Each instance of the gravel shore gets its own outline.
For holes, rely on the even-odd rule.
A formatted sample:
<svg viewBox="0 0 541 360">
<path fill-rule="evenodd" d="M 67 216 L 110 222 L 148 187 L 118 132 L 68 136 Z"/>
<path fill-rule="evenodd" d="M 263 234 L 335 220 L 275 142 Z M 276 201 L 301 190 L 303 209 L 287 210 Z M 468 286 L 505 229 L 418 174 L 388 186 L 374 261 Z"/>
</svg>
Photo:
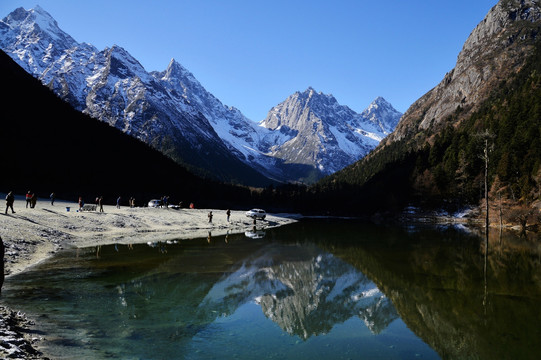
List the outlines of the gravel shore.
<svg viewBox="0 0 541 360">
<path fill-rule="evenodd" d="M 9 278 L 46 259 L 65 248 L 78 248 L 110 244 L 131 244 L 206 237 L 211 231 L 214 237 L 230 233 L 242 233 L 253 226 L 253 220 L 245 216 L 244 211 L 231 211 L 231 218 L 228 223 L 225 209 L 174 209 L 139 207 L 134 208 L 105 205 L 104 212 L 94 211 L 79 212 L 77 203 L 66 201 L 55 201 L 53 206 L 48 199 L 39 199 L 34 209 L 26 206 L 26 202 L 23 196 L 16 196 L 13 215 L 10 209 L 5 215 L 3 207 L 0 216 L 0 236 L 3 240 L 5 251 L 4 263 L 5 283 L 9 283 Z M 45 340 L 32 329 L 34 323 L 24 315 L 4 305 L 0 295 L 0 358 L 13 359 L 47 359 L 39 351 L 39 342 Z M 294 215 L 268 214 L 266 219 L 260 225 L 269 228 L 296 222 Z M 210 210 L 213 214 L 212 223 L 207 217 Z M 0 194 L 4 199 L 7 194 Z"/>
</svg>

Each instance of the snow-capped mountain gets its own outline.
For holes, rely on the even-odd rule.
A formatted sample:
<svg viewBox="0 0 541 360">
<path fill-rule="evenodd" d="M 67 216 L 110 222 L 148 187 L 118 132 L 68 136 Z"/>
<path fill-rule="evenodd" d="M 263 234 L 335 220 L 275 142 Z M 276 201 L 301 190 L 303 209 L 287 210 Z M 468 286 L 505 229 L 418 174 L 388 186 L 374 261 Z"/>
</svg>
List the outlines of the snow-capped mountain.
<svg viewBox="0 0 541 360">
<path fill-rule="evenodd" d="M 259 139 L 261 130 L 257 128 L 257 124 L 249 120 L 237 108 L 224 106 L 217 98 L 206 90 L 191 73 L 180 64 L 173 59 L 165 71 L 161 72 L 151 72 L 152 76 L 161 82 L 170 93 L 180 94 L 183 99 L 195 108 L 208 119 L 214 129 L 220 137 L 236 155 L 243 159 L 247 158 L 258 146 Z"/>
<path fill-rule="evenodd" d="M 257 185 L 269 184 L 267 177 L 280 181 L 312 181 L 341 169 L 364 156 L 379 143 L 381 139 L 393 130 L 400 116 L 384 99 L 378 98 L 361 115 L 340 104 L 331 96 L 318 93 L 310 88 L 302 93 L 296 93 L 270 111 L 268 117 L 259 124 L 248 119 L 236 108 L 226 106 L 204 88 L 191 73 L 175 60 L 171 60 L 166 70 L 149 72 L 123 48 L 115 45 L 100 51 L 90 44 L 79 43 L 59 28 L 55 20 L 40 7 L 29 10 L 18 8 L 0 22 L 0 47 L 27 71 L 39 79 L 75 108 L 136 137 L 174 159 L 193 168 L 198 168 L 218 179 Z"/>
<path fill-rule="evenodd" d="M 396 127 L 402 115 L 403 114 L 398 111 L 388 102 L 382 97 L 377 97 L 360 115 L 372 123 L 376 125 L 385 135 L 392 133 Z"/>
<path fill-rule="evenodd" d="M 256 185 L 268 185 L 270 181 L 239 159 L 219 136 L 201 110 L 201 106 L 194 106 L 184 93 L 170 86 L 177 67 L 173 60 L 163 76 L 147 72 L 140 63 L 121 47 L 115 46 L 100 51 L 91 45 L 78 43 L 60 29 L 52 17 L 39 6 L 31 10 L 17 9 L 0 22 L 0 47 L 27 71 L 39 79 L 61 97 L 77 109 L 111 125 L 141 140 L 174 159 L 195 169 L 203 169 L 202 173 L 224 181 L 241 182 Z"/>
<path fill-rule="evenodd" d="M 284 160 L 284 164 L 297 167 L 300 176 L 305 171 L 304 176 L 314 176 L 319 177 L 333 173 L 358 160 L 367 154 L 387 135 L 393 130 L 401 116 L 385 99 L 378 97 L 363 113 L 359 114 L 344 105 L 340 105 L 332 95 L 327 95 L 310 88 L 303 92 L 297 92 L 290 96 L 283 102 L 271 109 L 260 125 L 273 132 L 263 139 L 268 150 L 267 155 Z M 299 165 L 304 165 L 304 169 L 299 169 Z"/>
</svg>

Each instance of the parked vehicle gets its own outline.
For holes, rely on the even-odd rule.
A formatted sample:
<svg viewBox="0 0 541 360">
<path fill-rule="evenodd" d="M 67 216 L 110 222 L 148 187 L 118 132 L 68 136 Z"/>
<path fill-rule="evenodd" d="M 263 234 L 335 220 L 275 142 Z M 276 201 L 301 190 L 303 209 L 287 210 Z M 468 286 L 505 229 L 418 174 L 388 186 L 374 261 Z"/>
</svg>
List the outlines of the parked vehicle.
<svg viewBox="0 0 541 360">
<path fill-rule="evenodd" d="M 252 209 L 246 212 L 246 216 L 251 218 L 254 219 L 263 220 L 266 218 L 266 214 L 265 210 L 259 209 Z"/>
<path fill-rule="evenodd" d="M 163 205 L 163 204 L 162 200 L 155 199 L 148 201 L 148 207 L 154 207 L 154 208 L 158 207 L 162 207 Z"/>
<path fill-rule="evenodd" d="M 245 232 L 245 236 L 252 239 L 260 239 L 264 238 L 266 234 L 265 231 L 259 230 L 248 230 L 246 231 Z"/>
</svg>

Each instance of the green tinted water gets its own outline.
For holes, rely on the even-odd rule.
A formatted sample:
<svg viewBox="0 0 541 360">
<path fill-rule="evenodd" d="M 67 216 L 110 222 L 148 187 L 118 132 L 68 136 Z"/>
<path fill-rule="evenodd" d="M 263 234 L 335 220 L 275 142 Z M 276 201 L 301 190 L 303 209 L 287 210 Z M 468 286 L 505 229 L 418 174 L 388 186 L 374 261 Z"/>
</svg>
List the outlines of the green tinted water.
<svg viewBox="0 0 541 360">
<path fill-rule="evenodd" d="M 523 240 L 509 236 L 492 238 L 485 257 L 484 239 L 455 229 L 383 227 L 349 222 L 310 221 L 257 233 L 258 240 L 243 234 L 147 245 L 116 245 L 65 251 L 30 271 L 7 279 L 2 296 L 4 301 L 35 316 L 44 338 L 44 352 L 54 358 L 76 359 L 274 359 L 325 359 L 536 358 L 540 352 L 541 251 L 532 240 Z"/>
</svg>

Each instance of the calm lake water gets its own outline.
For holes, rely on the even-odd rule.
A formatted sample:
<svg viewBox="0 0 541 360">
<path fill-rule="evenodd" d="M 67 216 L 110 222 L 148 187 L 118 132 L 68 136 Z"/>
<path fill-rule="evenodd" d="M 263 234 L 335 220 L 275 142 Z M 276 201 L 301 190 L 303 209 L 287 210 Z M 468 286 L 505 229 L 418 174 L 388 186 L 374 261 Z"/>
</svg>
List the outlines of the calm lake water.
<svg viewBox="0 0 541 360">
<path fill-rule="evenodd" d="M 168 243 L 106 246 L 65 251 L 32 270 L 6 280 L 2 297 L 7 304 L 32 314 L 39 324 L 39 332 L 46 340 L 44 351 L 53 358 L 66 359 L 434 359 L 440 358 L 519 359 L 538 358 L 541 353 L 541 257 L 540 238 L 529 239 L 495 233 L 491 235 L 487 252 L 484 238 L 455 228 L 419 226 L 403 227 L 377 226 L 354 221 L 309 221 L 274 229 Z"/>
</svg>

